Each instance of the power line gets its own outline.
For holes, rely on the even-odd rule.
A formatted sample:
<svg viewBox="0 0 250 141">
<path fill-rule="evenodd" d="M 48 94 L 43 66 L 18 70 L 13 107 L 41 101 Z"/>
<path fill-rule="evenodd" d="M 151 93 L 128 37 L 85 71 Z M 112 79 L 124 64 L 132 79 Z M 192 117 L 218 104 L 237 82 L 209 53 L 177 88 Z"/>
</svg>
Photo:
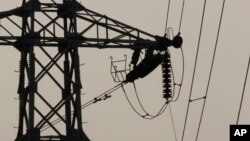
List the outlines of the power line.
<svg viewBox="0 0 250 141">
<path fill-rule="evenodd" d="M 200 129 L 202 120 L 203 119 L 204 111 L 206 105 L 206 101 L 208 100 L 206 100 L 208 93 L 211 80 L 211 78 L 213 71 L 215 61 L 216 53 L 218 45 L 218 43 L 220 35 L 222 21 L 224 12 L 225 4 L 225 0 L 223 0 L 223 2 L 221 12 L 220 18 L 219 25 L 217 33 L 216 41 L 213 55 L 212 62 L 211 66 L 210 71 L 208 82 L 208 84 L 206 90 L 205 97 L 206 97 L 203 104 L 201 116 L 199 123 L 198 129 L 196 137 L 196 141 L 197 141 L 199 134 Z"/>
<path fill-rule="evenodd" d="M 185 0 L 183 0 L 182 7 L 181 16 L 179 26 L 179 30 L 178 31 L 180 32 L 182 25 L 183 16 L 184 12 L 185 2 Z"/>
<path fill-rule="evenodd" d="M 171 99 L 170 103 L 171 102 L 176 102 L 178 99 L 180 95 L 181 90 L 183 83 L 184 76 L 185 64 L 184 55 L 183 48 L 181 47 L 182 63 L 182 73 L 180 84 L 178 84 L 175 82 L 173 69 L 172 68 L 173 80 L 174 84 L 173 88 L 174 86 L 173 92 L 175 93 L 175 86 L 180 86 L 177 96 L 175 99 Z M 177 137 L 174 121 L 172 112 L 171 107 L 169 102 L 169 106 L 172 124 L 173 125 L 173 129 L 175 137 L 175 139 L 176 141 L 178 140 Z M 181 30 L 183 16 L 185 4 L 185 0 L 183 0 L 181 15 L 180 20 L 179 28 L 178 32 L 180 32 L 180 28 Z M 165 32 L 166 34 L 168 24 L 168 20 L 170 8 L 171 0 L 169 0 L 168 7 L 167 17 L 166 20 Z M 173 98 L 174 96 L 175 94 L 173 94 Z"/>
<path fill-rule="evenodd" d="M 180 87 L 178 91 L 177 95 L 175 99 L 171 99 L 170 103 L 171 102 L 176 102 L 179 98 L 181 91 L 183 83 L 185 72 L 185 65 L 184 54 L 182 46 L 180 49 L 181 49 L 182 61 L 182 71 L 180 83 L 176 83 L 174 78 L 173 77 L 174 84 L 174 88 L 175 89 L 175 85 L 176 86 L 179 86 Z M 174 72 L 172 70 L 173 75 L 174 77 Z M 175 96 L 175 94 L 174 94 L 172 95 Z M 174 90 L 174 92 L 175 93 L 175 90 Z"/>
<path fill-rule="evenodd" d="M 187 107 L 186 115 L 184 125 L 182 136 L 182 139 L 181 140 L 183 141 L 184 139 L 185 132 L 187 123 L 188 113 L 189 113 L 190 101 L 192 93 L 194 82 L 195 75 L 196 73 L 198 58 L 199 51 L 200 47 L 201 37 L 203 29 L 203 25 L 205 16 L 206 4 L 206 0 L 204 0 L 204 3 L 203 10 L 201 23 L 199 36 L 197 49 L 196 54 L 195 62 L 194 67 L 193 75 L 192 78 L 191 87 L 190 91 L 188 104 Z"/>
<path fill-rule="evenodd" d="M 142 111 L 146 113 L 142 114 L 137 110 L 136 109 L 133 105 L 126 92 L 125 88 L 122 86 L 122 89 L 129 104 L 132 109 L 136 114 L 145 119 L 151 120 L 156 118 L 163 114 L 167 107 L 169 103 L 167 102 L 163 104 L 163 105 L 157 113 L 156 115 L 149 114 L 142 105 L 141 102 L 139 102 L 139 103 L 142 109 L 144 110 Z M 140 101 L 140 99 L 138 100 L 139 101 Z"/>
<path fill-rule="evenodd" d="M 180 86 L 179 90 L 177 94 L 177 96 L 174 100 L 173 98 L 169 101 L 172 102 L 176 102 L 178 99 L 180 95 L 181 90 L 183 82 L 184 74 L 185 65 L 184 56 L 183 48 L 181 46 L 180 50 L 181 48 L 182 62 L 182 74 L 180 83 L 176 83 L 174 79 L 174 73 L 172 68 L 173 79 L 174 85 L 173 91 L 175 94 L 175 86 Z M 171 0 L 169 0 L 168 5 L 167 13 L 166 18 L 165 33 L 167 32 L 168 23 L 169 19 L 169 15 L 171 6 Z M 179 33 L 180 31 L 180 30 L 182 22 L 183 15 L 185 4 L 185 0 L 183 0 L 181 15 L 179 27 Z"/>
<path fill-rule="evenodd" d="M 168 5 L 167 13 L 166 18 L 165 32 L 166 34 L 167 30 L 168 22 L 170 10 L 171 0 L 169 0 Z"/>
<path fill-rule="evenodd" d="M 165 108 L 165 104 L 163 105 L 161 109 L 159 113 L 158 111 L 158 114 L 154 115 L 148 113 L 150 112 L 147 112 L 147 111 L 142 104 L 142 103 L 139 97 L 138 92 L 136 88 L 135 82 L 133 82 L 133 84 L 135 92 L 137 99 L 138 102 L 143 111 L 147 114 L 145 115 L 151 118 L 154 118 L 158 116 L 159 114 L 160 113 L 164 113 L 162 112 L 161 111 L 164 106 Z M 125 90 L 124 92 L 126 96 L 128 101 L 130 101 L 127 96 Z M 132 105 L 131 103 L 130 105 Z"/>
<path fill-rule="evenodd" d="M 140 114 L 135 108 L 132 104 L 128 97 L 128 95 L 127 95 L 125 90 L 123 86 L 122 89 L 125 95 L 128 102 L 130 106 L 136 114 L 137 114 L 142 117 L 146 115 L 144 115 Z"/>
<path fill-rule="evenodd" d="M 176 83 L 174 78 L 173 76 L 173 80 L 175 84 L 173 85 L 176 86 L 180 86 L 179 90 L 178 91 L 177 96 L 176 98 L 171 100 L 171 102 L 176 102 L 179 98 L 181 91 L 183 83 L 185 71 L 184 72 L 185 68 L 185 63 L 184 54 L 183 47 L 181 47 L 180 50 L 181 50 L 182 62 L 182 71 L 180 83 Z M 185 4 L 185 0 L 183 0 L 181 15 L 180 19 L 179 30 L 178 29 L 179 33 L 181 28 L 183 16 Z M 174 72 L 172 70 L 173 75 L 174 77 Z"/>
<path fill-rule="evenodd" d="M 143 111 L 148 115 L 150 114 L 146 111 L 146 110 L 142 104 L 142 103 L 139 97 L 136 87 L 135 82 L 133 82 L 133 84 L 135 92 L 137 99 L 138 102 Z"/>
<path fill-rule="evenodd" d="M 148 112 L 147 111 L 144 107 L 139 97 L 138 92 L 136 86 L 134 81 L 133 84 L 135 92 L 136 97 L 139 104 L 141 108 L 145 114 L 145 115 L 142 114 L 137 111 L 128 97 L 124 88 L 123 86 L 123 89 L 124 93 L 128 102 L 131 107 L 135 112 L 136 113 L 143 118 L 148 119 L 153 119 L 159 116 L 165 111 L 166 107 L 166 103 L 174 102 L 178 100 L 181 90 L 183 80 L 184 72 L 184 56 L 182 51 L 183 67 L 182 76 L 181 80 L 181 84 L 178 84 L 175 82 L 173 69 L 170 70 L 173 70 L 171 71 L 173 75 L 173 81 L 174 85 L 173 86 L 173 90 L 172 90 L 174 94 L 173 95 L 172 99 L 167 101 L 168 102 L 164 103 L 162 107 L 156 115 L 153 115 Z M 175 99 L 174 100 L 175 92 L 175 88 L 176 86 L 180 86 L 180 88 L 177 95 Z M 170 62 L 171 68 L 172 68 L 172 64 Z"/>
<path fill-rule="evenodd" d="M 129 99 L 123 86 L 126 84 L 122 82 L 123 83 L 120 83 L 112 88 L 108 90 L 91 100 L 87 102 L 82 105 L 81 104 L 81 108 L 82 110 L 95 103 L 102 100 L 106 96 L 109 94 L 113 93 L 115 91 L 121 87 L 122 87 L 122 88 L 129 103 L 132 109 L 140 116 L 145 119 L 149 119 L 150 120 L 155 118 L 161 115 L 166 109 L 168 104 L 166 103 L 163 104 L 163 105 L 157 113 L 156 115 L 152 115 L 147 112 L 146 112 L 145 108 L 144 108 L 141 103 L 141 107 L 145 110 L 144 111 L 147 113 L 144 115 L 140 114 L 134 107 Z M 51 122 L 52 125 L 55 125 L 61 122 L 63 120 L 59 118 Z M 50 128 L 52 126 L 48 125 L 46 126 L 44 126 L 41 131 L 42 132 Z M 74 113 L 72 110 L 71 115 Z M 136 95 L 138 96 L 137 92 L 136 90 Z M 64 116 L 61 117 L 64 118 L 65 118 L 65 114 Z M 140 101 L 140 104 L 141 102 L 139 98 L 138 101 Z"/>
<path fill-rule="evenodd" d="M 237 119 L 236 124 L 237 125 L 238 125 L 241 112 L 243 101 L 246 87 L 246 85 L 248 77 L 250 62 L 250 55 L 249 58 L 247 69 L 244 83 L 242 95 L 240 105 Z"/>
<path fill-rule="evenodd" d="M 172 109 L 170 103 L 169 104 L 169 109 L 171 117 L 171 119 L 173 127 L 174 134 L 175 136 L 175 140 L 178 141 L 177 136 L 175 125 L 173 116 Z"/>
</svg>

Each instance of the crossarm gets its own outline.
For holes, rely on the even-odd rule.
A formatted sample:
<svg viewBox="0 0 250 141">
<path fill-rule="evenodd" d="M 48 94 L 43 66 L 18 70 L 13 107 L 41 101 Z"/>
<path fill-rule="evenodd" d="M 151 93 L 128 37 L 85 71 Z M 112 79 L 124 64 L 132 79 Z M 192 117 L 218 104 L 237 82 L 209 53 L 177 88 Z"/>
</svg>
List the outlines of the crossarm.
<svg viewBox="0 0 250 141">
<path fill-rule="evenodd" d="M 29 6 L 25 5 L 16 9 L 4 12 L 0 12 L 0 19 L 8 21 L 8 23 L 2 24 L 0 25 L 0 45 L 14 45 L 19 44 L 24 42 L 27 43 L 32 39 L 36 39 L 35 45 L 40 46 L 40 45 L 53 47 L 59 46 L 62 44 L 75 44 L 80 47 L 94 47 L 103 49 L 104 48 L 132 48 L 130 49 L 139 48 L 145 48 L 158 49 L 162 46 L 167 47 L 171 45 L 171 40 L 164 37 L 156 36 L 108 17 L 86 8 L 79 3 L 75 1 L 70 1 L 66 4 L 44 3 L 39 3 L 35 10 L 35 35 L 25 35 L 21 33 L 26 32 L 30 31 L 22 31 L 22 20 L 25 16 L 29 16 Z M 77 28 L 76 32 L 72 34 L 71 30 L 71 23 L 72 25 L 76 22 Z M 69 23 L 66 28 L 63 22 L 64 17 L 68 19 Z M 68 34 L 66 38 L 64 35 L 64 29 L 67 29 Z M 11 31 L 14 26 L 15 30 Z M 28 26 L 25 30 L 29 30 Z M 4 34 L 1 34 L 2 30 Z M 9 26 L 11 23 L 12 27 Z"/>
</svg>

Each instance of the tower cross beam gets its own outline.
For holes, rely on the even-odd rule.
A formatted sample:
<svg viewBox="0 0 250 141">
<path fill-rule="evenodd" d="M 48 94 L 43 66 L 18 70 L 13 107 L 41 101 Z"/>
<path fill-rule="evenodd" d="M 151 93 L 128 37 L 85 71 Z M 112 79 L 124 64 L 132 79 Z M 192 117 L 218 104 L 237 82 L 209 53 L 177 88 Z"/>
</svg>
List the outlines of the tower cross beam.
<svg viewBox="0 0 250 141">
<path fill-rule="evenodd" d="M 75 0 L 63 0 L 60 2 L 52 0 L 45 2 L 41 0 L 23 0 L 22 6 L 16 8 L 8 11 L 0 12 L 0 46 L 4 47 L 9 46 L 13 46 L 20 52 L 21 56 L 19 73 L 19 81 L 18 94 L 20 99 L 19 106 L 19 126 L 16 141 L 90 141 L 83 130 L 82 125 L 81 98 L 81 91 L 82 87 L 80 73 L 80 61 L 78 48 L 95 48 L 104 49 L 109 48 L 141 50 L 141 49 L 162 51 L 174 44 L 173 40 L 163 37 L 151 34 L 91 10 L 83 6 Z M 48 100 L 53 96 L 59 96 L 49 94 L 50 98 L 40 91 L 40 82 L 47 74 L 55 85 L 60 94 L 57 102 L 52 103 Z M 57 115 L 63 122 L 60 127 L 54 126 L 51 120 Z M 36 101 L 40 100 L 50 110 L 46 111 L 41 110 Z M 38 56 L 42 54 L 47 56 L 49 60 L 45 66 Z M 52 127 L 52 132 L 56 135 L 48 135 L 43 132 L 44 128 Z M 60 74 L 53 75 L 52 68 L 57 68 L 62 76 L 60 79 L 55 76 Z M 57 48 L 58 52 L 53 56 L 46 48 Z M 42 52 L 37 53 L 37 46 Z M 37 65 L 41 70 L 37 73 Z M 60 60 L 63 60 L 63 64 L 60 64 Z M 49 90 L 54 86 L 48 86 Z"/>
</svg>

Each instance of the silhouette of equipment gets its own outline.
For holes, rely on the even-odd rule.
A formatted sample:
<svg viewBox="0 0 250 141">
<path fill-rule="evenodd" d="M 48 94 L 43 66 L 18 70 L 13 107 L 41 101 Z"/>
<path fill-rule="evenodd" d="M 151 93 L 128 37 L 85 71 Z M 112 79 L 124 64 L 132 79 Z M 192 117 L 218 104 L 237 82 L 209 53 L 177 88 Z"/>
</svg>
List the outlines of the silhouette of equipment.
<svg viewBox="0 0 250 141">
<path fill-rule="evenodd" d="M 160 53 L 153 55 L 153 50 L 149 50 L 147 51 L 144 59 L 137 65 L 140 56 L 141 50 L 137 49 L 135 49 L 133 54 L 131 63 L 133 66 L 133 70 L 129 72 L 126 76 L 126 80 L 124 81 L 125 83 L 129 82 L 133 82 L 137 79 L 139 78 L 143 78 L 149 74 L 161 64 L 162 66 L 163 93 L 163 97 L 168 100 L 172 95 L 172 76 L 172 69 L 170 55 L 168 51 L 165 51 L 163 55 Z M 182 46 L 183 40 L 179 32 L 173 39 L 172 41 L 168 39 L 164 38 L 157 37 L 159 41 L 159 48 L 162 52 L 164 50 L 164 46 L 167 45 L 172 45 L 176 48 L 180 48 Z"/>
<path fill-rule="evenodd" d="M 170 56 L 169 52 L 166 52 L 163 56 L 162 62 L 161 67 L 162 65 L 162 73 L 163 89 L 163 96 L 166 100 L 167 99 L 171 98 L 172 94 L 172 87 L 173 83 L 172 78 L 172 68 L 171 63 Z"/>
<path fill-rule="evenodd" d="M 80 59 L 79 48 L 96 48 L 100 49 L 111 48 L 131 49 L 135 51 L 131 62 L 135 67 L 126 77 L 126 82 L 132 82 L 139 78 L 143 78 L 151 72 L 162 63 L 164 70 L 163 77 L 167 77 L 163 84 L 169 89 L 171 65 L 169 67 L 170 56 L 168 56 L 168 47 L 173 46 L 178 49 L 182 43 L 182 39 L 179 33 L 173 40 L 164 37 L 156 36 L 108 17 L 108 16 L 100 14 L 85 7 L 75 0 L 50 1 L 34 0 L 23 0 L 22 6 L 5 12 L 0 12 L 0 46 L 13 46 L 20 52 L 19 81 L 18 91 L 19 99 L 19 116 L 17 137 L 15 141 L 91 141 L 82 129 L 81 92 L 82 88 L 80 73 Z M 56 85 L 50 85 L 48 89 L 55 89 L 61 92 L 60 98 L 56 101 L 49 101 L 50 97 L 40 92 L 40 82 L 45 76 L 49 77 Z M 44 55 L 49 58 L 49 62 L 44 65 L 42 61 L 37 58 L 39 54 Z M 56 67 L 63 77 L 59 79 L 54 76 L 51 70 Z M 62 122 L 60 127 L 56 126 L 50 121 L 57 116 Z M 147 50 L 145 57 L 137 66 L 141 50 Z M 111 97 L 106 95 L 100 99 L 97 98 L 93 100 L 93 104 Z M 59 51 L 55 54 L 45 49 L 54 47 Z M 50 111 L 44 111 L 39 107 L 41 103 L 48 107 Z M 50 127 L 50 132 L 42 133 L 43 127 Z M 166 96 L 164 97 L 169 97 L 169 90 L 165 90 Z M 117 74 L 117 70 L 114 66 L 114 73 Z M 41 50 L 38 54 L 36 48 Z M 37 65 L 41 68 L 37 70 Z M 114 81 L 118 78 L 114 76 Z M 49 96 L 54 96 L 51 92 Z M 59 63 L 63 61 L 63 65 Z"/>
<path fill-rule="evenodd" d="M 135 67 L 136 67 L 139 60 L 140 55 L 141 51 L 141 49 L 135 49 L 132 55 L 131 63 L 135 69 Z"/>
<path fill-rule="evenodd" d="M 132 71 L 127 74 L 125 82 L 132 82 L 139 78 L 143 78 L 153 71 L 158 66 L 160 65 L 162 61 L 162 57 L 161 54 L 157 54 L 155 55 L 151 55 L 147 57 L 144 58 Z"/>
<path fill-rule="evenodd" d="M 144 77 L 150 73 L 158 66 L 161 64 L 162 60 L 164 60 L 163 63 L 164 64 L 163 66 L 164 70 L 171 67 L 169 64 L 170 62 L 170 58 L 169 53 L 164 53 L 168 55 L 162 55 L 159 53 L 155 55 L 153 55 L 153 50 L 148 50 L 147 54 L 146 54 L 144 59 L 142 60 L 138 66 L 137 67 L 137 63 L 139 59 L 141 51 L 140 49 L 135 49 L 133 54 L 132 56 L 131 63 L 134 67 L 134 68 L 126 77 L 126 81 L 124 82 L 132 82 L 139 78 L 143 78 Z M 158 49 L 162 51 L 165 49 L 166 51 L 166 45 L 172 45 L 176 48 L 180 48 L 183 42 L 183 40 L 179 32 L 173 39 L 172 41 L 166 38 L 164 38 L 165 36 L 163 38 L 158 36 L 159 37 L 155 37 L 158 39 L 159 45 Z M 164 75 L 171 73 L 172 72 L 168 72 Z"/>
<path fill-rule="evenodd" d="M 180 48 L 182 46 L 183 42 L 183 40 L 181 36 L 180 37 L 180 32 L 173 38 L 172 43 L 172 45 L 176 48 Z"/>
</svg>

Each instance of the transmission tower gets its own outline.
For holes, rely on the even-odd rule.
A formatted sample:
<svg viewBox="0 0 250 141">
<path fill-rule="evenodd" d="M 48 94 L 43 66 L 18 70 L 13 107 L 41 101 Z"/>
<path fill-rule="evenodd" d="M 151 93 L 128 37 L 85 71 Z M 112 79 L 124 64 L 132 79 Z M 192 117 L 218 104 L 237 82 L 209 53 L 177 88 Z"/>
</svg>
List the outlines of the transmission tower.
<svg viewBox="0 0 250 141">
<path fill-rule="evenodd" d="M 90 47 L 102 49 L 107 48 L 117 48 L 140 49 L 163 51 L 173 44 L 171 40 L 165 37 L 156 36 L 125 24 L 88 9 L 83 6 L 75 0 L 23 0 L 22 5 L 12 10 L 0 12 L 1 25 L 0 42 L 0 46 L 14 46 L 21 54 L 20 62 L 18 95 L 20 99 L 19 106 L 19 120 L 18 131 L 16 141 L 88 141 L 90 140 L 83 131 L 82 123 L 81 100 L 81 92 L 82 86 L 80 77 L 79 48 Z M 50 103 L 39 90 L 39 83 L 47 75 L 55 84 L 48 89 L 58 88 L 61 92 L 61 99 L 56 103 Z M 50 60 L 46 65 L 43 65 L 40 60 L 36 57 L 36 48 L 40 49 Z M 63 76 L 63 83 L 54 77 L 50 72 L 53 67 L 59 69 Z M 54 117 L 58 117 L 63 121 L 64 129 L 55 126 L 50 122 Z M 38 98 L 46 105 L 50 108 L 49 112 L 43 113 L 36 101 Z M 53 130 L 53 134 L 46 135 L 42 134 L 42 130 L 45 126 L 49 126 Z M 45 49 L 51 47 L 59 49 L 56 55 L 52 55 Z M 58 63 L 59 59 L 63 59 L 63 66 Z M 37 73 L 37 66 L 43 69 Z M 47 20 L 40 19 L 45 16 Z M 64 114 L 58 112 L 62 109 Z"/>
</svg>

